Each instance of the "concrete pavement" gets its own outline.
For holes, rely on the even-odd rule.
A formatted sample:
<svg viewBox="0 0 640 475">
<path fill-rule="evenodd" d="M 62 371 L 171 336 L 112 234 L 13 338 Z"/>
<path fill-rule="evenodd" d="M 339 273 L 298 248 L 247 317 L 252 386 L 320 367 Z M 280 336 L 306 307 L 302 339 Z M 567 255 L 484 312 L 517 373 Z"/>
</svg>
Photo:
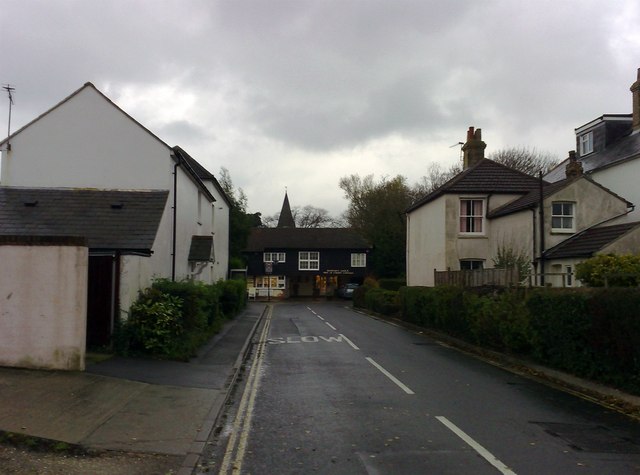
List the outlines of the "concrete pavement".
<svg viewBox="0 0 640 475">
<path fill-rule="evenodd" d="M 196 358 L 187 363 L 115 357 L 101 362 L 88 365 L 86 372 L 41 371 L 10 368 L 0 368 L 0 430 L 60 441 L 97 449 L 120 450 L 186 456 L 180 473 L 191 473 L 224 405 L 265 307 L 262 303 L 252 302 L 243 313 L 230 322 L 204 347 Z"/>
</svg>

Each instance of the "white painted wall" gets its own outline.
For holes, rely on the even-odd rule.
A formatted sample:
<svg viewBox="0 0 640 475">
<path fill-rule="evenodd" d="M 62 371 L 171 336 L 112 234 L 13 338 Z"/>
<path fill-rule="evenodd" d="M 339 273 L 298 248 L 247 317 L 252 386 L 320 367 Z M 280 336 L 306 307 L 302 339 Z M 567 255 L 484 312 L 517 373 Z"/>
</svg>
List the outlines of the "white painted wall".
<svg viewBox="0 0 640 475">
<path fill-rule="evenodd" d="M 211 271 L 211 277 L 212 281 L 224 280 L 228 278 L 229 261 L 229 222 L 230 210 L 229 206 L 225 201 L 222 195 L 212 182 L 208 181 L 204 183 L 217 201 L 213 205 L 212 213 L 213 219 L 213 231 L 215 259 Z"/>
<path fill-rule="evenodd" d="M 407 286 L 434 286 L 434 269 L 442 269 L 445 264 L 445 258 L 446 242 L 444 238 L 445 220 L 445 209 L 446 197 L 442 196 L 407 214 L 407 254 L 406 258 Z"/>
<path fill-rule="evenodd" d="M 86 339 L 86 312 L 88 265 L 88 248 L 74 246 L 16 245 L 0 244 L 0 261 L 3 267 L 0 276 L 0 365 L 30 368 L 73 370 L 84 370 L 84 363 Z"/>
<path fill-rule="evenodd" d="M 635 205 L 635 209 L 625 217 L 622 221 L 636 221 L 640 220 L 640 186 L 638 186 L 638 178 L 640 175 L 640 159 L 635 159 L 607 168 L 598 170 L 589 175 L 594 180 Z"/>
<path fill-rule="evenodd" d="M 169 194 L 153 248 L 153 255 L 145 260 L 132 257 L 123 257 L 121 269 L 121 308 L 125 310 L 140 289 L 148 286 L 153 278 L 162 277 L 170 278 L 172 265 L 174 162 L 171 148 L 124 113 L 89 84 L 11 138 L 12 151 L 3 151 L 0 185 L 7 186 L 52 187 L 85 187 L 102 189 L 169 190 Z M 200 275 L 198 279 L 210 282 L 226 277 L 228 262 L 228 209 L 215 217 L 219 229 L 214 229 L 211 204 L 205 197 L 202 204 L 203 215 L 198 219 L 198 187 L 182 168 L 178 166 L 178 214 L 176 248 L 176 280 L 186 279 L 191 275 L 187 260 L 192 235 L 210 235 L 215 231 L 217 262 Z M 226 206 L 221 198 L 218 206 Z"/>
</svg>

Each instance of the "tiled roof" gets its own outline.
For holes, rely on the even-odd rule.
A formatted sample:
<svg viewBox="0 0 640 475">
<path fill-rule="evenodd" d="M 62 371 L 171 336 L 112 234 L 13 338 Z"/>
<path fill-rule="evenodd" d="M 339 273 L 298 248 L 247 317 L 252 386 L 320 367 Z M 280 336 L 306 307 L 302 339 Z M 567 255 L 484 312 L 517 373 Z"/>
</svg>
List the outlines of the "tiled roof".
<svg viewBox="0 0 640 475">
<path fill-rule="evenodd" d="M 640 133 L 635 133 L 622 138 L 602 151 L 593 153 L 580 158 L 579 161 L 583 167 L 584 173 L 589 174 L 601 169 L 606 168 L 634 159 L 640 158 Z M 547 174 L 544 178 L 551 183 L 565 178 L 565 167 L 568 159 L 561 163 Z"/>
<path fill-rule="evenodd" d="M 407 213 L 412 211 L 444 194 L 451 193 L 481 193 L 524 194 L 539 187 L 539 179 L 488 159 L 483 159 L 474 166 L 463 171 L 440 187 L 419 200 L 408 208 Z"/>
<path fill-rule="evenodd" d="M 619 238 L 636 227 L 640 226 L 640 222 L 631 222 L 622 224 L 589 228 L 571 237 L 550 249 L 545 252 L 545 258 L 549 258 L 553 259 L 575 257 L 591 257 L 593 254 Z"/>
<path fill-rule="evenodd" d="M 252 228 L 245 251 L 249 252 L 262 251 L 269 249 L 306 249 L 311 250 L 334 249 L 368 249 L 372 246 L 363 238 L 351 229 L 343 228 Z"/>
<path fill-rule="evenodd" d="M 540 198 L 539 188 L 531 191 L 522 197 L 506 204 L 488 213 L 487 217 L 491 219 L 503 216 L 526 209 L 536 208 Z M 626 202 L 629 207 L 633 205 L 609 189 L 603 186 L 586 176 L 583 176 L 578 178 L 566 179 L 553 183 L 543 183 L 543 198 L 547 198 L 578 179 L 584 179 L 613 195 Z"/>
<path fill-rule="evenodd" d="M 87 238 L 90 249 L 118 250 L 126 252 L 148 253 L 152 248 L 168 195 L 168 191 L 133 191 L 55 188 L 0 187 L 0 235 L 45 236 L 75 236 Z"/>
<path fill-rule="evenodd" d="M 200 236 L 194 235 L 192 237 L 190 249 L 188 259 L 188 261 L 199 262 L 204 262 L 212 260 L 213 242 L 213 236 Z"/>
<path fill-rule="evenodd" d="M 525 195 L 498 208 L 488 213 L 488 218 L 494 218 L 510 214 L 524 209 L 533 208 L 538 205 L 540 197 L 540 193 L 539 188 L 529 192 Z M 551 184 L 543 183 L 543 197 L 545 198 L 549 196 L 568 185 L 571 182 L 568 180 L 564 180 Z"/>
</svg>

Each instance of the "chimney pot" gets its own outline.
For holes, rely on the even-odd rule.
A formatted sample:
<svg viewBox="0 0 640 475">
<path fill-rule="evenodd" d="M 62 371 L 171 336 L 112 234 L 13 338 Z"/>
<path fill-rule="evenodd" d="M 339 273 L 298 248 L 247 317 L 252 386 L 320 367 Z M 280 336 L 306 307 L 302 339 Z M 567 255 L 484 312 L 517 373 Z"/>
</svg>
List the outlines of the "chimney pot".
<svg viewBox="0 0 640 475">
<path fill-rule="evenodd" d="M 577 161 L 576 152 L 573 150 L 569 152 L 569 163 L 566 164 L 565 171 L 566 177 L 567 179 L 572 178 L 576 178 L 583 175 L 583 167 L 581 162 Z"/>
<path fill-rule="evenodd" d="M 463 168 L 465 169 L 475 165 L 484 159 L 484 151 L 487 145 L 481 139 L 481 129 L 474 129 L 474 127 L 469 127 L 467 134 L 467 142 L 462 146 L 463 156 Z"/>
</svg>

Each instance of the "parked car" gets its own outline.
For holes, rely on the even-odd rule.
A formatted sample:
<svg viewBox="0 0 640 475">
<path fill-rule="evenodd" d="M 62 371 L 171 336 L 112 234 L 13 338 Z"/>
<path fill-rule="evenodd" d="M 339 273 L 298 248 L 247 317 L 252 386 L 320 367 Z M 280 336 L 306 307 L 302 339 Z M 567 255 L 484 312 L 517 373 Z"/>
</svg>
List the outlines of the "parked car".
<svg viewBox="0 0 640 475">
<path fill-rule="evenodd" d="M 349 299 L 353 297 L 353 293 L 355 289 L 359 287 L 359 284 L 355 283 L 349 283 L 342 286 L 338 289 L 338 296 L 342 298 Z"/>
</svg>

